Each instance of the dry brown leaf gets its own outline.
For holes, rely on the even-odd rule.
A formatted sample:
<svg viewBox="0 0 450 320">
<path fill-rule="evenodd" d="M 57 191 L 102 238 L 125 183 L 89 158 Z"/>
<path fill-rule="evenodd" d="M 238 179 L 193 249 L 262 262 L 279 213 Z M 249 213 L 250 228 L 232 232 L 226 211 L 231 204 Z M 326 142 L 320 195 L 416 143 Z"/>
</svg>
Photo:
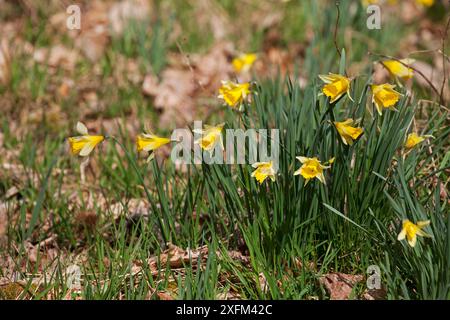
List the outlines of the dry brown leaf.
<svg viewBox="0 0 450 320">
<path fill-rule="evenodd" d="M 375 84 L 379 84 L 387 82 L 390 76 L 388 71 L 386 69 L 381 63 L 375 62 L 373 66 L 373 73 L 372 78 L 373 76 L 373 81 Z"/>
<path fill-rule="evenodd" d="M 98 220 L 98 216 L 94 210 L 87 210 L 85 211 L 81 211 L 77 213 L 75 219 L 80 225 L 88 227 L 93 229 L 97 224 Z"/>
<path fill-rule="evenodd" d="M 195 3 L 197 23 L 204 26 L 208 26 L 215 40 L 222 40 L 228 35 L 229 31 L 230 31 L 228 27 L 232 25 L 229 20 L 225 11 L 213 1 L 205 0 L 197 0 Z"/>
<path fill-rule="evenodd" d="M 230 42 L 223 42 L 225 41 L 216 43 L 205 55 L 193 55 L 191 63 L 192 63 L 195 71 L 194 81 L 201 87 L 197 89 L 206 89 L 211 92 L 217 93 L 217 90 L 220 86 L 222 80 L 227 80 L 233 72 L 233 70 L 230 62 L 234 54 L 234 45 Z"/>
<path fill-rule="evenodd" d="M 139 85 L 143 80 L 143 76 L 140 69 L 138 62 L 134 59 L 126 57 L 122 55 L 116 55 L 114 59 L 114 66 L 113 70 L 114 82 L 117 87 L 130 87 L 130 81 L 134 85 Z"/>
<path fill-rule="evenodd" d="M 366 300 L 385 300 L 387 295 L 386 289 L 382 288 L 378 289 L 370 289 L 372 290 L 366 289 L 366 290 L 363 295 L 363 298 Z"/>
<path fill-rule="evenodd" d="M 231 291 L 224 292 L 226 293 L 221 293 L 217 294 L 216 299 L 219 300 L 238 300 L 242 299 L 241 295 L 239 293 Z"/>
<path fill-rule="evenodd" d="M 50 129 L 53 133 L 59 131 L 66 121 L 66 117 L 65 113 L 61 112 L 61 106 L 53 102 L 45 108 L 41 108 L 37 109 L 31 111 L 26 109 L 21 110 L 20 117 L 20 123 L 22 127 L 33 128 L 41 125 L 44 121 L 49 124 L 51 123 Z"/>
<path fill-rule="evenodd" d="M 164 253 L 160 255 L 160 260 L 162 265 L 168 265 L 172 268 L 178 268 L 183 267 L 183 264 L 190 262 L 190 256 L 194 262 L 198 256 L 197 252 L 192 253 L 195 254 L 192 256 L 190 251 L 188 252 L 170 243 L 168 245 L 168 249 L 164 251 Z"/>
<path fill-rule="evenodd" d="M 19 186 L 29 179 L 31 179 L 31 182 L 36 185 L 39 185 L 40 181 L 38 176 L 35 172 L 30 170 L 26 168 L 22 165 L 18 165 L 13 163 L 4 162 L 2 166 L 0 166 L 1 170 L 0 171 L 0 179 L 4 179 L 7 177 L 13 180 L 19 184 Z"/>
<path fill-rule="evenodd" d="M 241 252 L 233 250 L 234 251 L 229 251 L 227 252 L 230 258 L 234 259 L 232 260 L 238 261 L 245 265 L 249 265 L 250 261 L 250 257 L 248 256 L 244 256 Z M 217 256 L 220 257 L 220 252 L 219 253 L 218 251 Z"/>
<path fill-rule="evenodd" d="M 31 242 L 27 241 L 24 246 L 27 253 L 28 259 L 31 263 L 35 263 L 37 262 L 38 254 L 38 248 L 30 243 Z"/>
<path fill-rule="evenodd" d="M 9 83 L 11 79 L 11 57 L 8 43 L 6 39 L 0 39 L 0 84 L 5 85 L 9 84 Z"/>
<path fill-rule="evenodd" d="M 154 266 L 156 270 L 157 268 L 158 260 L 162 266 L 174 268 L 182 268 L 184 264 L 188 264 L 192 263 L 192 266 L 196 266 L 198 261 L 199 257 L 201 257 L 201 264 L 205 263 L 207 259 L 209 251 L 207 245 L 194 249 L 190 249 L 188 248 L 185 250 L 179 247 L 169 243 L 168 248 L 162 253 L 158 256 L 154 256 L 148 259 L 147 263 L 148 263 L 150 267 Z M 242 262 L 244 264 L 248 264 L 250 260 L 248 256 L 244 256 L 236 251 L 231 251 L 227 254 L 235 260 Z M 216 255 L 218 259 L 221 259 L 221 252 L 217 250 Z"/>
<path fill-rule="evenodd" d="M 349 298 L 353 288 L 357 283 L 363 280 L 363 275 L 352 275 L 340 273 L 330 273 L 323 276 L 318 279 L 321 285 L 325 286 L 330 296 L 330 300 L 345 300 Z"/>
<path fill-rule="evenodd" d="M 269 288 L 269 286 L 266 278 L 263 272 L 259 273 L 258 279 L 261 291 L 264 293 L 267 293 Z"/>
<path fill-rule="evenodd" d="M 120 202 L 110 205 L 109 212 L 113 213 L 113 218 L 116 219 L 121 218 L 119 217 L 123 215 L 130 218 L 137 217 L 144 217 L 148 216 L 150 206 L 149 206 L 147 202 L 142 199 L 131 199 L 124 202 Z"/>
<path fill-rule="evenodd" d="M 448 196 L 448 192 L 446 191 L 447 189 L 446 185 L 442 182 L 440 182 L 440 197 L 442 200 L 446 200 L 447 198 L 447 201 L 450 205 L 450 198 Z"/>
<path fill-rule="evenodd" d="M 97 92 L 93 90 L 87 90 L 82 94 L 82 98 L 85 103 L 88 110 L 85 112 L 90 112 L 94 113 L 99 111 L 99 100 Z"/>
<path fill-rule="evenodd" d="M 194 103 L 193 98 L 195 90 L 195 85 L 191 73 L 187 70 L 171 69 L 169 68 L 162 72 L 162 81 L 158 84 L 156 84 L 156 80 L 154 76 L 148 74 L 145 78 L 143 86 L 144 93 L 154 97 L 154 106 L 163 112 L 160 120 L 161 126 L 167 126 L 177 124 L 182 124 L 193 120 Z"/>
<path fill-rule="evenodd" d="M 19 298 L 22 294 L 24 290 L 24 287 L 20 284 L 16 282 L 9 282 L 5 284 L 0 286 L 0 300 L 15 300 Z M 26 297 L 30 298 L 28 295 Z"/>
<path fill-rule="evenodd" d="M 109 38 L 106 31 L 103 26 L 98 26 L 100 27 L 94 29 L 90 32 L 85 32 L 81 35 L 76 43 L 77 47 L 79 47 L 84 56 L 90 60 L 91 62 L 95 62 L 99 60 L 103 55 L 106 49 L 106 47 L 109 42 Z"/>
<path fill-rule="evenodd" d="M 2 243 L 7 232 L 8 218 L 7 211 L 8 213 L 8 207 L 7 203 L 3 202 L 0 202 L 0 244 Z"/>
<path fill-rule="evenodd" d="M 256 12 L 256 11 L 252 13 L 251 19 L 253 24 L 260 30 L 264 30 L 275 27 L 282 21 L 283 17 L 283 16 L 282 12 L 278 11 L 273 11 L 268 13 L 261 16 L 261 12 Z M 276 8 L 272 8 L 272 10 L 274 9 Z"/>
<path fill-rule="evenodd" d="M 159 300 L 174 300 L 174 298 L 169 294 L 163 291 L 159 291 L 161 292 L 157 292 L 156 295 L 158 296 Z"/>
<path fill-rule="evenodd" d="M 395 8 L 396 15 L 400 14 L 400 18 L 404 23 L 409 24 L 413 22 L 415 20 L 419 18 L 422 12 L 418 6 L 413 2 L 406 1 L 402 1 L 401 4 L 401 8 Z"/>
<path fill-rule="evenodd" d="M 33 57 L 36 62 L 42 64 L 46 64 L 50 66 L 55 68 L 60 67 L 65 69 L 71 71 L 75 68 L 78 58 L 78 53 L 74 50 L 69 49 L 61 45 L 56 45 L 50 49 L 46 48 L 36 48 L 33 53 Z"/>
<path fill-rule="evenodd" d="M 9 198 L 13 197 L 19 193 L 21 191 L 15 186 L 13 186 L 7 190 L 4 195 L 5 200 L 6 199 L 10 199 Z"/>
<path fill-rule="evenodd" d="M 229 62 L 233 51 L 233 45 L 228 42 L 220 42 L 211 48 L 211 49 L 206 55 L 196 55 L 189 57 L 182 55 L 176 58 L 183 60 L 183 65 L 174 64 L 162 72 L 160 82 L 152 73 L 146 76 L 143 83 L 143 92 L 148 95 L 154 98 L 154 106 L 162 112 L 160 119 L 160 125 L 164 126 L 183 125 L 192 121 L 198 113 L 199 101 L 202 96 L 207 96 L 216 95 L 217 91 L 221 84 L 221 80 L 225 80 L 229 79 L 232 69 Z"/>
<path fill-rule="evenodd" d="M 158 80 L 156 76 L 152 74 L 147 74 L 149 75 L 146 75 L 143 82 L 142 89 L 144 94 L 152 96 L 156 96 L 158 93 L 158 87 L 159 85 Z"/>
<path fill-rule="evenodd" d="M 41 64 L 45 63 L 46 60 L 48 55 L 48 49 L 46 48 L 37 48 L 33 50 L 33 58 L 37 63 L 41 63 Z"/>
<path fill-rule="evenodd" d="M 83 20 L 81 26 L 81 32 L 75 36 L 75 46 L 92 62 L 98 61 L 103 55 L 110 40 L 108 29 L 108 16 L 109 2 L 94 1 L 87 11 L 83 15 Z"/>
<path fill-rule="evenodd" d="M 47 62 L 49 66 L 56 67 L 61 67 L 67 70 L 74 70 L 78 57 L 78 53 L 76 51 L 68 49 L 61 45 L 55 45 L 50 51 Z"/>
<path fill-rule="evenodd" d="M 306 268 L 308 270 L 312 271 L 316 271 L 317 269 L 316 263 L 312 261 L 310 261 L 305 264 L 299 257 L 295 257 L 294 259 L 293 257 L 293 261 L 296 267 L 300 269 Z"/>
<path fill-rule="evenodd" d="M 72 79 L 64 78 L 61 83 L 57 90 L 58 95 L 64 98 L 67 98 L 70 94 L 75 84 L 73 80 Z"/>
<path fill-rule="evenodd" d="M 82 297 L 80 293 L 80 290 L 76 288 L 72 289 L 69 288 L 66 294 L 62 300 L 82 300 Z"/>
<path fill-rule="evenodd" d="M 430 84 L 425 80 L 423 76 L 425 76 L 433 85 L 440 93 L 440 91 L 443 83 L 444 77 L 442 70 L 422 61 L 415 61 L 412 66 L 417 70 L 421 72 L 423 75 L 418 74 L 418 72 L 415 73 L 415 80 L 422 86 L 431 89 Z M 450 95 L 448 83 L 447 81 L 444 87 L 444 93 L 443 91 L 444 98 L 449 99 Z M 441 61 L 437 61 L 438 63 Z"/>
<path fill-rule="evenodd" d="M 67 205 L 69 210 L 73 212 L 77 212 L 81 208 L 88 211 L 94 211 L 98 209 L 104 211 L 106 211 L 109 206 L 109 204 L 107 200 L 102 193 L 97 193 L 90 190 L 83 190 L 83 192 L 81 193 L 77 191 L 72 191 L 64 196 L 67 198 Z"/>
</svg>

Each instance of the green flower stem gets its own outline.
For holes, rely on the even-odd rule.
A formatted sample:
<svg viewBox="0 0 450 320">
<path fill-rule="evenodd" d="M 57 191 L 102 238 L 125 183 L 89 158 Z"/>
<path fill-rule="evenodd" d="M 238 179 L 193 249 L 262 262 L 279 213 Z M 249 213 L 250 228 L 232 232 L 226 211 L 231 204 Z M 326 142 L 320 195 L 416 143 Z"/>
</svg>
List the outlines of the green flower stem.
<svg viewBox="0 0 450 320">
<path fill-rule="evenodd" d="M 112 140 L 117 144 L 119 145 L 126 155 L 129 161 L 136 173 L 144 189 L 149 202 L 152 205 L 154 212 L 158 212 L 157 208 L 155 206 L 153 202 L 149 191 L 147 187 L 145 186 L 145 182 L 143 177 L 139 170 L 139 169 L 136 163 L 131 155 L 122 143 L 114 137 L 112 136 L 110 136 L 106 137 Z M 158 213 L 157 215 L 158 223 L 160 228 L 164 243 L 166 244 L 169 242 L 167 241 L 168 237 L 166 231 L 162 222 L 161 218 Z"/>
</svg>

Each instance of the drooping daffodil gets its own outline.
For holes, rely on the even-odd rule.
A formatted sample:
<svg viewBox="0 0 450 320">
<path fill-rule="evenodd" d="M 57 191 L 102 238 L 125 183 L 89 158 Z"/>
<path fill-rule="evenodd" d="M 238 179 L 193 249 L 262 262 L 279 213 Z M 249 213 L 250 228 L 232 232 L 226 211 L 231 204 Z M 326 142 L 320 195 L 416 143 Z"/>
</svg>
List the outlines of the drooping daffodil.
<svg viewBox="0 0 450 320">
<path fill-rule="evenodd" d="M 246 82 L 241 84 L 228 81 L 222 81 L 222 85 L 219 89 L 219 94 L 218 98 L 223 99 L 227 105 L 233 108 L 236 108 L 240 106 L 250 93 L 250 83 Z"/>
<path fill-rule="evenodd" d="M 105 137 L 102 135 L 89 135 L 87 127 L 81 122 L 77 122 L 76 129 L 80 135 L 80 136 L 69 137 L 68 140 L 71 150 L 72 154 L 77 155 L 84 157 L 88 156 L 98 144 L 104 141 Z"/>
<path fill-rule="evenodd" d="M 428 135 L 420 136 L 416 133 L 414 132 L 408 135 L 405 143 L 405 147 L 408 149 L 412 149 L 413 148 L 422 142 L 429 138 L 433 138 L 433 136 L 432 135 Z"/>
<path fill-rule="evenodd" d="M 403 59 L 399 60 L 387 60 L 381 61 L 382 65 L 386 68 L 393 77 L 399 78 L 405 80 L 407 80 L 413 77 L 414 73 L 413 69 L 408 66 L 415 62 L 415 60 L 413 59 Z"/>
<path fill-rule="evenodd" d="M 236 73 L 241 73 L 248 72 L 257 58 L 256 54 L 251 53 L 249 54 L 242 54 L 232 60 L 232 64 L 234 69 Z"/>
<path fill-rule="evenodd" d="M 329 169 L 334 161 L 334 158 L 330 159 L 328 162 L 329 165 L 323 165 L 320 160 L 316 157 L 311 158 L 300 156 L 296 157 L 302 164 L 300 168 L 294 172 L 294 175 L 301 175 L 305 180 L 305 186 L 311 179 L 316 178 L 325 185 L 326 183 L 325 178 L 323 173 L 324 169 Z"/>
<path fill-rule="evenodd" d="M 149 157 L 148 157 L 147 161 L 150 161 L 154 156 L 153 150 L 154 151 L 162 146 L 167 144 L 171 142 L 171 139 L 157 136 L 157 135 L 145 133 L 142 133 L 136 137 L 136 143 L 137 151 L 140 152 L 145 151 L 150 153 Z"/>
<path fill-rule="evenodd" d="M 342 140 L 345 145 L 352 145 L 355 140 L 363 133 L 363 129 L 359 127 L 353 127 L 352 125 L 354 121 L 352 120 L 354 119 L 346 119 L 345 121 L 341 122 L 334 122 L 334 124 Z"/>
<path fill-rule="evenodd" d="M 257 162 L 253 164 L 252 165 L 253 168 L 257 168 L 252 172 L 251 176 L 256 178 L 256 179 L 261 185 L 265 180 L 265 179 L 269 178 L 273 181 L 275 181 L 275 175 L 276 173 L 273 166 L 273 161 L 270 161 L 266 162 Z"/>
<path fill-rule="evenodd" d="M 325 84 L 322 89 L 323 94 L 330 98 L 330 103 L 334 103 L 341 97 L 346 93 L 350 99 L 353 100 L 350 95 L 350 86 L 351 80 L 344 76 L 337 74 L 330 73 L 327 75 L 319 75 L 319 77 Z"/>
<path fill-rule="evenodd" d="M 419 221 L 415 224 L 409 220 L 405 219 L 402 224 L 402 229 L 397 238 L 400 241 L 405 239 L 405 236 L 410 246 L 413 247 L 416 245 L 418 235 L 424 237 L 432 237 L 426 233 L 421 229 L 430 224 L 430 220 L 423 221 Z"/>
<path fill-rule="evenodd" d="M 202 149 L 208 151 L 211 155 L 217 144 L 218 146 L 218 143 L 222 150 L 224 149 L 222 135 L 222 131 L 225 123 L 221 123 L 221 124 L 214 126 L 205 125 L 205 129 L 194 129 L 193 132 L 201 135 L 201 137 L 194 142 L 194 143 L 199 145 Z"/>
<path fill-rule="evenodd" d="M 371 85 L 372 93 L 372 101 L 381 116 L 383 108 L 393 109 L 395 104 L 397 103 L 401 95 L 400 93 L 394 90 L 395 85 L 387 84 Z"/>
</svg>

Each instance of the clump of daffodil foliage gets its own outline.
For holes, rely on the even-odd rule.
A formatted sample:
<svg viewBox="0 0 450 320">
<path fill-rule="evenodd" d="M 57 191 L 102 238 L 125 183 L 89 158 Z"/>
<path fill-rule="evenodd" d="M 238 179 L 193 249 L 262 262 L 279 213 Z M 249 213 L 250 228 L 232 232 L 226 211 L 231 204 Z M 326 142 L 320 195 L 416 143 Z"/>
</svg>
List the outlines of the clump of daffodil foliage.
<svg viewBox="0 0 450 320">
<path fill-rule="evenodd" d="M 413 125 L 417 103 L 401 84 L 396 90 L 393 83 L 373 83 L 369 67 L 366 74 L 347 76 L 345 72 L 345 51 L 342 60 L 335 68 L 340 72 L 316 76 L 304 89 L 290 80 L 283 81 L 223 82 L 218 97 L 224 102 L 225 112 L 217 113 L 208 125 L 192 131 L 201 136 L 193 143 L 209 154 L 224 150 L 224 128 L 241 129 L 280 129 L 280 154 L 276 171 L 272 160 L 243 164 L 192 164 L 190 174 L 181 178 L 187 184 L 182 190 L 187 196 L 172 202 L 178 169 L 152 163 L 153 179 L 149 187 L 133 158 L 129 156 L 153 209 L 152 213 L 164 242 L 177 242 L 182 237 L 174 226 L 180 222 L 176 210 L 183 208 L 185 215 L 203 211 L 210 219 L 200 241 L 226 239 L 228 249 L 238 247 L 244 242 L 255 268 L 271 279 L 276 279 L 295 256 L 322 266 L 332 261 L 345 272 L 363 271 L 370 265 L 380 266 L 388 297 L 409 297 L 446 298 L 450 293 L 450 245 L 448 209 L 440 197 L 440 184 L 428 194 L 422 188 L 426 173 L 439 180 L 440 170 L 433 172 L 422 171 L 436 158 L 442 159 L 441 151 L 449 134 L 449 127 L 442 127 L 443 118 L 437 110 L 421 133 L 416 132 Z M 72 152 L 86 157 L 105 137 L 88 135 L 86 127 L 79 122 L 78 127 L 81 136 L 69 138 Z M 150 152 L 149 162 L 153 159 L 153 151 L 174 141 L 147 133 L 136 137 L 136 152 Z M 379 62 L 387 68 L 397 82 L 413 77 L 413 70 L 396 60 Z M 249 71 L 257 55 L 243 55 L 232 61 L 237 73 Z M 274 281 L 269 281 L 271 297 L 278 297 L 283 289 Z"/>
</svg>

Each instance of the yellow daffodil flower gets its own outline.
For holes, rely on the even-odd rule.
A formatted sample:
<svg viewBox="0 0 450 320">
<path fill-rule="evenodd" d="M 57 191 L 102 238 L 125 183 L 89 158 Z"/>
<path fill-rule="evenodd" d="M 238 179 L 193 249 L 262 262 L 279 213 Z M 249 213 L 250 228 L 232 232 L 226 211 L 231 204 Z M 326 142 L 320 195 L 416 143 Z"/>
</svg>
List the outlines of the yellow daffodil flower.
<svg viewBox="0 0 450 320">
<path fill-rule="evenodd" d="M 192 132 L 197 133 L 203 136 L 194 142 L 199 145 L 202 149 L 210 152 L 210 154 L 212 153 L 218 143 L 220 143 L 222 150 L 224 149 L 222 137 L 222 133 L 224 122 L 216 126 L 211 126 L 205 125 L 205 129 L 194 129 Z"/>
<path fill-rule="evenodd" d="M 249 71 L 251 67 L 256 60 L 257 56 L 256 54 L 243 54 L 233 59 L 232 62 L 233 67 L 236 73 L 240 73 Z"/>
<path fill-rule="evenodd" d="M 379 0 L 362 0 L 363 5 L 367 7 L 367 6 L 375 4 L 378 4 L 379 2 Z"/>
<path fill-rule="evenodd" d="M 433 5 L 434 4 L 434 0 L 416 0 L 416 3 L 422 5 L 429 7 Z"/>
<path fill-rule="evenodd" d="M 373 95 L 372 96 L 372 101 L 375 105 L 377 110 L 380 115 L 382 114 L 382 108 L 393 108 L 398 101 L 401 95 L 400 93 L 394 90 L 395 85 L 387 84 L 383 84 L 379 85 L 372 85 L 371 87 Z"/>
<path fill-rule="evenodd" d="M 273 163 L 274 162 L 271 161 L 267 162 L 257 162 L 252 165 L 253 168 L 257 169 L 252 172 L 251 176 L 256 178 L 257 181 L 261 184 L 263 183 L 265 179 L 269 177 L 272 181 L 275 181 L 275 171 L 273 167 Z"/>
<path fill-rule="evenodd" d="M 319 75 L 319 77 L 325 84 L 322 90 L 323 94 L 330 98 L 330 103 L 333 103 L 339 99 L 343 94 L 347 93 L 348 97 L 353 101 L 350 95 L 350 86 L 351 80 L 344 76 L 337 74 L 330 73 L 327 75 Z"/>
<path fill-rule="evenodd" d="M 136 139 L 136 144 L 138 152 L 145 151 L 149 152 L 157 149 L 166 144 L 170 143 L 172 141 L 168 138 L 165 138 L 161 137 L 151 134 L 147 134 L 143 133 L 143 134 L 138 135 Z"/>
<path fill-rule="evenodd" d="M 229 81 L 222 81 L 222 85 L 219 89 L 220 94 L 218 97 L 224 100 L 229 106 L 234 108 L 242 103 L 250 93 L 250 83 L 244 83 L 240 84 Z"/>
<path fill-rule="evenodd" d="M 428 135 L 420 136 L 413 132 L 409 134 L 406 140 L 405 147 L 409 149 L 411 149 L 422 142 L 426 139 L 429 138 L 433 138 L 433 136 L 432 135 Z"/>
<path fill-rule="evenodd" d="M 411 64 L 416 60 L 413 59 L 403 59 L 398 61 L 396 60 L 388 60 L 380 61 L 389 72 L 392 76 L 400 78 L 404 80 L 407 80 L 413 77 L 413 69 L 406 67 Z"/>
<path fill-rule="evenodd" d="M 375 0 L 363 0 L 363 5 L 367 6 L 375 4 L 383 4 L 384 2 L 385 1 Z M 387 0 L 387 4 L 390 5 L 395 5 L 399 2 L 396 0 Z"/>
<path fill-rule="evenodd" d="M 77 131 L 81 134 L 81 136 L 69 137 L 68 140 L 71 148 L 71 152 L 75 155 L 83 156 L 84 157 L 89 155 L 95 147 L 105 139 L 105 137 L 101 135 L 89 135 L 86 127 L 82 122 L 78 122 L 76 127 Z"/>
<path fill-rule="evenodd" d="M 322 170 L 332 167 L 330 165 L 326 166 L 321 164 L 320 160 L 315 157 L 311 158 L 299 156 L 300 157 L 295 157 L 303 164 L 298 170 L 294 172 L 294 175 L 301 175 L 305 180 L 305 186 L 309 181 L 311 179 L 316 178 L 325 185 L 326 183 L 325 178 Z M 334 161 L 334 157 L 327 162 L 331 165 Z"/>
<path fill-rule="evenodd" d="M 410 246 L 413 247 L 416 245 L 417 239 L 417 235 L 424 237 L 432 237 L 423 231 L 421 229 L 430 224 L 430 220 L 423 221 L 419 221 L 415 224 L 409 220 L 407 219 L 403 220 L 401 233 L 400 231 L 397 239 L 400 241 L 405 239 L 405 236 Z"/>
<path fill-rule="evenodd" d="M 138 135 L 136 139 L 137 152 L 138 151 L 139 152 L 143 151 L 150 152 L 150 154 L 146 161 L 151 161 L 154 157 L 154 155 L 153 151 L 171 142 L 170 138 L 165 138 L 157 136 L 152 134 L 143 133 L 139 135 Z"/>
<path fill-rule="evenodd" d="M 351 119 L 346 119 L 345 121 L 341 122 L 334 122 L 334 124 L 342 140 L 345 145 L 352 145 L 354 140 L 355 140 L 363 133 L 363 129 L 359 127 L 352 127 L 353 120 Z"/>
</svg>

